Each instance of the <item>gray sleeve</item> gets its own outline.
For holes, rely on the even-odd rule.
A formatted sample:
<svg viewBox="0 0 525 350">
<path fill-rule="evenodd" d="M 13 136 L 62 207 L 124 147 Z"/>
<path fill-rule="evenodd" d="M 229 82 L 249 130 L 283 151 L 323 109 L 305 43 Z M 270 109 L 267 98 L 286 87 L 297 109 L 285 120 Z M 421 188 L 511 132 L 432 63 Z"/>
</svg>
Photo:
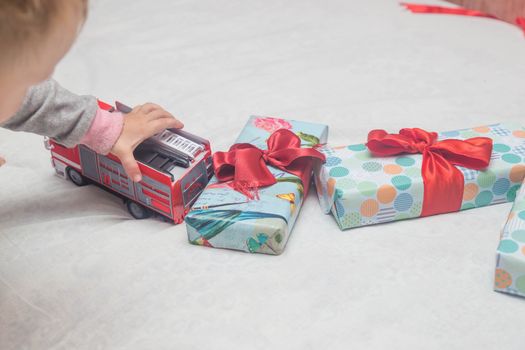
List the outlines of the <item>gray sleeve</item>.
<svg viewBox="0 0 525 350">
<path fill-rule="evenodd" d="M 71 147 L 79 143 L 81 139 L 90 127 L 91 123 L 97 112 L 98 106 L 96 98 L 92 96 L 81 96 L 74 94 L 63 88 L 55 80 L 48 80 L 40 84 L 30 88 L 20 109 L 16 114 L 0 126 L 15 131 L 24 131 L 50 137 L 67 147 Z"/>
</svg>

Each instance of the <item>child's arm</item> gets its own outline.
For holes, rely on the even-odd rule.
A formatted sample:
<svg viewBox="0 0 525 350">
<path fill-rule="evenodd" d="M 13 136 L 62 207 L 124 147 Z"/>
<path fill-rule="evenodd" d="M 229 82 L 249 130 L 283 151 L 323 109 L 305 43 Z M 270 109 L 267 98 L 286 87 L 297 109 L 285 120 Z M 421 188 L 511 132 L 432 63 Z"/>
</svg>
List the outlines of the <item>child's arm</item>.
<svg viewBox="0 0 525 350">
<path fill-rule="evenodd" d="M 1 126 L 8 129 L 16 131 L 25 131 L 41 135 L 50 137 L 67 147 L 71 147 L 79 143 L 81 139 L 86 133 L 91 125 L 98 109 L 97 101 L 95 97 L 89 96 L 80 96 L 72 93 L 61 87 L 53 80 L 48 80 L 40 84 L 30 88 L 22 105 L 18 112 Z"/>
<path fill-rule="evenodd" d="M 183 124 L 159 106 L 151 103 L 147 103 L 136 107 L 129 113 L 124 116 L 120 113 L 110 113 L 99 109 L 96 98 L 89 96 L 82 96 L 76 95 L 61 87 L 53 80 L 48 80 L 30 89 L 20 109 L 15 115 L 0 126 L 13 130 L 30 132 L 53 138 L 59 143 L 67 147 L 71 147 L 81 143 L 102 154 L 112 153 L 119 157 L 128 175 L 135 181 L 140 181 L 141 174 L 133 154 L 134 149 L 145 139 L 168 128 L 182 128 Z"/>
</svg>

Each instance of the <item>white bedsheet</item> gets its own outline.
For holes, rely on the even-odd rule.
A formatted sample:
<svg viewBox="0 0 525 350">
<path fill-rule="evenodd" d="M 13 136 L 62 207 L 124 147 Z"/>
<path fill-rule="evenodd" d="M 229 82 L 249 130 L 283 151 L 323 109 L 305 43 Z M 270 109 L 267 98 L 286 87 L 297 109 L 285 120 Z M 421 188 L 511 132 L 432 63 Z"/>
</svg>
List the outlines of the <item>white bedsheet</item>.
<svg viewBox="0 0 525 350">
<path fill-rule="evenodd" d="M 0 349 L 508 349 L 524 349 L 525 300 L 492 291 L 496 249 L 511 203 L 457 213 L 368 227 L 341 232 L 332 217 L 323 215 L 313 192 L 307 199 L 283 256 L 255 255 L 188 245 L 184 225 L 175 226 L 158 220 L 133 221 L 118 198 L 94 186 L 79 188 L 54 176 L 41 136 L 0 131 L 0 151 L 9 161 L 0 171 Z M 59 66 L 54 77 L 72 91 L 97 95 L 108 102 L 118 99 L 131 105 L 152 101 L 164 106 L 185 121 L 187 130 L 210 139 L 215 150 L 224 150 L 233 142 L 249 114 L 276 115 L 330 124 L 330 141 L 333 145 L 363 142 L 369 130 L 382 127 L 390 131 L 417 126 L 432 130 L 447 130 L 506 121 L 525 121 L 525 39 L 518 29 L 502 22 L 479 18 L 411 14 L 390 0 L 232 0 L 224 1 L 202 0 L 100 0 L 92 2 L 89 18 L 75 47 Z"/>
</svg>

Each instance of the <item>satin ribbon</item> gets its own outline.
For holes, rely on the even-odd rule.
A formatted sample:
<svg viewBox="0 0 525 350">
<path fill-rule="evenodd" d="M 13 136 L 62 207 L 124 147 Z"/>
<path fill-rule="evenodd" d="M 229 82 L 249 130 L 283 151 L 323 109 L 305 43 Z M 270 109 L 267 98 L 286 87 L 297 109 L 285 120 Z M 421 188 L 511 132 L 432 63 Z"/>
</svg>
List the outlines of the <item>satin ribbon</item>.
<svg viewBox="0 0 525 350">
<path fill-rule="evenodd" d="M 409 10 L 414 13 L 428 13 L 445 14 L 449 14 L 469 16 L 483 17 L 497 19 L 495 16 L 485 13 L 479 11 L 462 8 L 458 8 L 439 6 L 419 4 L 405 3 L 399 3 L 403 6 Z"/>
<path fill-rule="evenodd" d="M 406 128 L 400 130 L 399 134 L 389 134 L 383 130 L 372 130 L 368 136 L 367 147 L 374 156 L 391 156 L 406 153 L 414 154 L 419 153 L 423 155 L 422 162 L 422 174 L 424 186 L 424 194 L 421 217 L 460 210 L 464 191 L 464 178 L 462 172 L 455 166 L 460 166 L 472 169 L 479 170 L 486 168 L 489 164 L 492 151 L 492 139 L 484 137 L 476 137 L 464 140 L 450 139 L 437 142 L 437 133 L 427 131 L 417 128 Z"/>
<path fill-rule="evenodd" d="M 422 13 L 445 14 L 460 15 L 467 16 L 484 17 L 493 19 L 502 20 L 502 19 L 490 14 L 474 10 L 463 8 L 459 8 L 439 6 L 419 4 L 407 3 L 401 2 L 400 4 L 409 10 L 413 13 Z M 522 29 L 525 35 L 525 18 L 521 17 L 517 17 L 515 20 L 515 24 Z"/>
<path fill-rule="evenodd" d="M 523 31 L 525 35 L 525 17 L 517 17 L 515 21 L 517 26 L 521 28 Z"/>
<path fill-rule="evenodd" d="M 301 148 L 301 139 L 288 129 L 278 129 L 267 139 L 267 150 L 262 150 L 249 143 L 241 143 L 233 145 L 228 152 L 216 152 L 213 156 L 213 163 L 217 179 L 221 182 L 232 180 L 233 188 L 251 199 L 258 198 L 257 191 L 259 187 L 268 186 L 276 183 L 276 179 L 266 165 L 270 165 L 299 177 L 302 181 L 305 195 L 309 186 L 309 178 L 313 165 L 312 160 L 317 159 L 325 162 L 325 156 L 314 148 Z"/>
</svg>

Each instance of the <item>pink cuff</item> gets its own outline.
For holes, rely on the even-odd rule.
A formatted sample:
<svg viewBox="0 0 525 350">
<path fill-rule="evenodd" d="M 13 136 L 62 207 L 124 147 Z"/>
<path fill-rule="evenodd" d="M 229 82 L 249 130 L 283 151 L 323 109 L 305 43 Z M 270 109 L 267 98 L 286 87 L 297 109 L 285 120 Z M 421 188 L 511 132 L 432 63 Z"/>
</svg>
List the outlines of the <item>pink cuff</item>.
<svg viewBox="0 0 525 350">
<path fill-rule="evenodd" d="M 98 109 L 96 114 L 89 129 L 79 142 L 87 146 L 97 153 L 105 155 L 109 153 L 113 147 L 122 132 L 124 119 L 122 113 L 118 112 L 110 112 L 100 109 Z"/>
</svg>

